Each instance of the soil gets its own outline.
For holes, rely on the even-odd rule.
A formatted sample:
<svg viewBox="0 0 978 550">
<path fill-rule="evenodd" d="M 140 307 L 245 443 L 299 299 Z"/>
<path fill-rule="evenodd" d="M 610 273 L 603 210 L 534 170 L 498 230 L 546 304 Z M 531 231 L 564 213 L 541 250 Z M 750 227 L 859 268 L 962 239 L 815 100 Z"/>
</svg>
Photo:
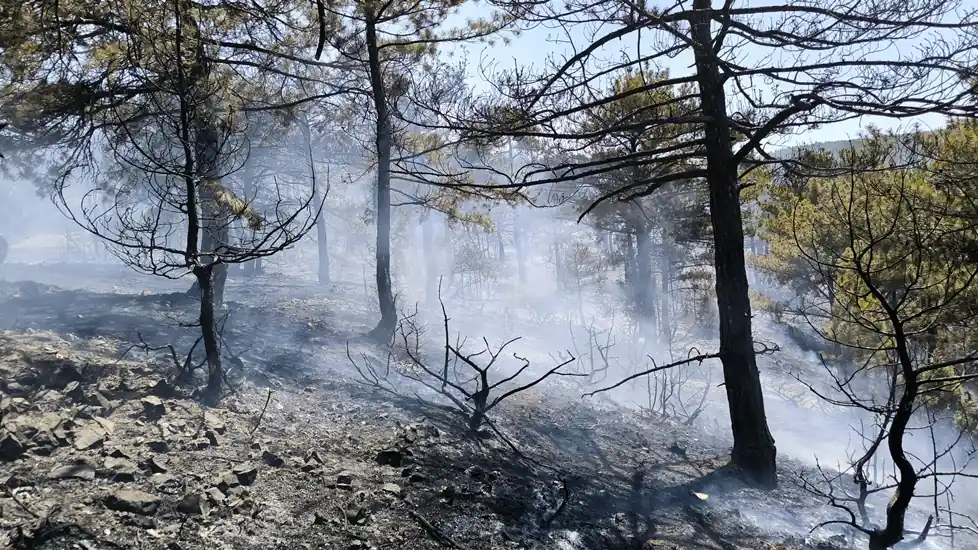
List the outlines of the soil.
<svg viewBox="0 0 978 550">
<path fill-rule="evenodd" d="M 381 358 L 382 352 L 358 336 L 370 323 L 369 312 L 355 305 L 356 284 L 325 289 L 275 276 L 231 284 L 227 327 L 233 392 L 212 408 L 203 407 L 192 384 L 178 383 L 182 358 L 194 342 L 194 328 L 180 327 L 194 319 L 195 303 L 181 294 L 185 284 L 131 276 L 120 270 L 88 273 L 102 288 L 78 280 L 76 268 L 7 266 L 7 279 L 28 278 L 64 285 L 60 287 L 34 282 L 0 282 L 0 306 L 7 316 L 0 348 L 0 548 L 87 549 L 428 549 L 697 550 L 842 548 L 849 544 L 843 535 L 799 536 L 825 508 L 790 480 L 804 471 L 803 466 L 784 460 L 781 489 L 765 494 L 746 486 L 725 465 L 727 440 L 667 418 L 643 416 L 627 409 L 592 405 L 551 390 L 527 390 L 492 411 L 498 432 L 471 438 L 461 417 L 444 405 L 406 392 L 400 396 L 365 385 L 345 357 L 348 341 L 354 356 Z M 245 284 L 263 292 L 244 292 Z M 173 345 L 177 363 L 165 345 Z"/>
</svg>

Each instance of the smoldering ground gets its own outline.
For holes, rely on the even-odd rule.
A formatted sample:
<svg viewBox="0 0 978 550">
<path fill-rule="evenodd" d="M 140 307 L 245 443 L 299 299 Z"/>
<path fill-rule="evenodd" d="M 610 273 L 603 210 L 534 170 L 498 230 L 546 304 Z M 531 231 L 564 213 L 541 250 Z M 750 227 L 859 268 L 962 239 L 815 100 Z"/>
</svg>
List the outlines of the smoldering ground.
<svg viewBox="0 0 978 550">
<path fill-rule="evenodd" d="M 767 397 L 768 417 L 783 460 L 782 490 L 763 496 L 709 471 L 720 463 L 729 443 L 725 397 L 717 360 L 689 363 L 582 399 L 582 394 L 601 390 L 645 369 L 716 349 L 709 326 L 696 326 L 688 294 L 678 289 L 669 297 L 670 309 L 683 326 L 672 334 L 672 346 L 646 336 L 627 313 L 627 299 L 611 271 L 586 256 L 599 242 L 587 228 L 540 210 L 498 213 L 495 232 L 436 223 L 434 238 L 405 220 L 394 254 L 399 306 L 405 317 L 417 312 L 417 325 L 424 327 L 423 360 L 442 366 L 444 318 L 429 293 L 438 278 L 452 342 L 461 335 L 474 352 L 488 343 L 491 349 L 517 336 L 491 373 L 502 380 L 529 363 L 516 382 L 535 379 L 570 355 L 577 359 L 561 372 L 493 410 L 493 421 L 519 451 L 553 467 L 573 461 L 576 478 L 568 484 L 569 496 L 553 526 L 525 521 L 521 528 L 537 532 L 565 524 L 561 544 L 587 548 L 599 543 L 598 535 L 578 532 L 574 527 L 621 508 L 609 502 L 627 486 L 632 517 L 614 520 L 631 526 L 633 539 L 654 532 L 656 523 L 673 524 L 682 539 L 678 508 L 704 526 L 722 518 L 742 531 L 833 544 L 858 541 L 850 530 L 827 527 L 808 535 L 813 525 L 839 518 L 838 512 L 801 487 L 801 476 L 819 481 L 814 467 L 845 469 L 859 446 L 859 415 L 821 403 L 801 382 L 825 389 L 829 381 L 815 355 L 800 348 L 771 318 L 755 317 L 756 338 L 781 348 L 760 360 Z M 371 280 L 369 221 L 329 215 L 331 284 L 313 285 L 316 247 L 305 243 L 268 260 L 267 275 L 254 279 L 231 279 L 226 338 L 246 368 L 234 376 L 265 379 L 294 371 L 291 376 L 348 380 L 359 396 L 393 395 L 374 389 L 342 352 L 346 341 L 353 341 L 353 357 L 387 367 L 387 355 L 357 340 L 373 321 L 375 293 Z M 178 324 L 193 317 L 192 303 L 181 315 L 181 297 L 187 282 L 138 276 L 111 262 L 79 233 L 68 239 L 56 234 L 14 239 L 10 259 L 0 270 L 7 282 L 29 280 L 77 291 L 73 292 L 20 284 L 8 286 L 6 330 L 54 328 L 74 340 L 97 336 L 133 342 L 136 330 L 146 341 L 189 349 L 194 337 Z M 398 372 L 404 362 L 385 372 L 382 382 L 403 404 L 417 399 L 443 407 L 453 406 L 443 395 Z M 957 478 L 953 488 L 955 513 L 970 516 L 969 479 Z M 908 440 L 914 454 L 926 458 L 934 448 L 928 433 L 917 431 Z M 940 461 L 948 472 L 960 470 L 967 458 L 967 446 L 961 444 Z M 577 271 L 556 275 L 559 251 L 577 255 Z M 911 524 L 923 524 L 933 503 L 921 497 L 911 517 Z M 955 428 L 946 421 L 937 429 L 940 443 L 954 440 Z M 543 518 L 563 501 L 560 494 L 544 497 Z M 927 548 L 949 548 L 947 538 L 930 536 Z M 345 197 L 352 212 L 366 197 Z M 518 247 L 514 241 L 517 218 L 523 235 Z M 872 510 L 880 514 L 886 499 L 882 494 Z M 881 477 L 889 468 L 885 461 L 876 465 Z M 662 469 L 666 457 L 681 465 Z"/>
</svg>

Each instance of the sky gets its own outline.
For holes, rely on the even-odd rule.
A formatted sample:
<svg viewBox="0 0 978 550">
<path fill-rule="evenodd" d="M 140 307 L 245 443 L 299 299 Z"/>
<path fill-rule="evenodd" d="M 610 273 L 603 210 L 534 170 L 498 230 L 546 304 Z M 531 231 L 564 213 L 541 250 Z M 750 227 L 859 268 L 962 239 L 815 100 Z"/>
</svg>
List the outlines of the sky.
<svg viewBox="0 0 978 550">
<path fill-rule="evenodd" d="M 567 37 L 562 30 L 556 29 L 537 28 L 526 32 L 506 45 L 499 41 L 492 45 L 482 44 L 471 44 L 464 46 L 465 51 L 455 54 L 466 60 L 472 83 L 478 89 L 488 90 L 483 74 L 485 70 L 492 71 L 510 70 L 515 66 L 540 70 L 545 68 L 548 55 L 562 61 L 573 51 L 566 43 Z M 806 131 L 800 135 L 778 137 L 773 146 L 790 146 L 808 143 L 843 140 L 859 137 L 863 130 L 871 125 L 886 130 L 906 129 L 917 123 L 922 129 L 936 129 L 943 125 L 945 118 L 941 115 L 928 115 L 919 118 L 897 120 L 884 117 L 866 117 L 832 124 Z M 636 41 L 634 36 L 604 48 L 603 57 L 616 57 L 637 52 Z M 893 58 L 895 50 L 906 51 L 920 46 L 919 41 L 904 41 L 881 48 L 870 56 L 878 59 Z M 689 74 L 693 57 L 688 53 L 671 60 L 660 68 L 668 68 L 671 74 L 678 75 Z M 458 14 L 459 19 L 483 16 L 486 12 L 484 7 L 475 5 Z M 590 43 L 582 28 L 572 31 L 572 36 L 577 48 Z M 752 56 L 765 55 L 770 52 L 759 48 L 755 51 L 738 51 L 738 55 L 744 56 L 748 59 Z M 647 51 L 651 40 L 651 33 L 645 33 L 643 50 Z M 964 0 L 965 7 L 978 7 L 978 0 Z M 745 2 L 738 5 L 753 4 L 758 2 Z M 764 88 L 764 84 L 758 84 L 758 88 Z"/>
</svg>

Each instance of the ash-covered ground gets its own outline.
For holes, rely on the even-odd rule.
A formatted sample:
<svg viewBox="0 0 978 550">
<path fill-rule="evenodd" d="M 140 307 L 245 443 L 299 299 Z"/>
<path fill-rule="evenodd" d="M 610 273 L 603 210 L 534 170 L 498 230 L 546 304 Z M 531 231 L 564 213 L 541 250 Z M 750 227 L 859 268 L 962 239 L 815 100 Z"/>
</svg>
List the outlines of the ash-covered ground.
<svg viewBox="0 0 978 550">
<path fill-rule="evenodd" d="M 360 282 L 339 281 L 324 289 L 308 280 L 277 273 L 230 282 L 227 296 L 230 312 L 225 330 L 236 392 L 214 409 L 204 409 L 173 381 L 177 369 L 165 348 L 151 352 L 131 347 L 141 339 L 154 348 L 170 343 L 182 357 L 195 339 L 195 329 L 179 326 L 194 319 L 196 303 L 183 295 L 190 282 L 144 277 L 113 265 L 6 264 L 0 272 L 0 323 L 2 439 L 0 443 L 0 547 L 62 549 L 346 548 L 679 549 L 759 549 L 847 548 L 859 541 L 848 532 L 829 529 L 806 533 L 815 524 L 840 515 L 798 485 L 799 476 L 814 474 L 806 457 L 782 453 L 780 489 L 764 494 L 744 486 L 723 470 L 729 444 L 722 415 L 725 405 L 715 377 L 707 413 L 690 424 L 640 412 L 619 398 L 583 399 L 573 382 L 557 378 L 507 400 L 492 414 L 501 434 L 473 440 L 450 408 L 406 381 L 392 379 L 397 395 L 367 386 L 347 357 L 348 341 L 352 355 L 382 363 L 386 353 L 360 337 L 374 320 Z M 772 413 L 771 423 L 778 441 L 805 440 L 804 411 L 787 419 Z M 836 452 L 839 447 L 809 438 L 813 454 Z M 945 541 L 933 538 L 927 547 L 940 549 Z M 777 364 L 804 358 L 800 352 Z M 958 535 L 958 547 L 971 543 Z"/>
</svg>

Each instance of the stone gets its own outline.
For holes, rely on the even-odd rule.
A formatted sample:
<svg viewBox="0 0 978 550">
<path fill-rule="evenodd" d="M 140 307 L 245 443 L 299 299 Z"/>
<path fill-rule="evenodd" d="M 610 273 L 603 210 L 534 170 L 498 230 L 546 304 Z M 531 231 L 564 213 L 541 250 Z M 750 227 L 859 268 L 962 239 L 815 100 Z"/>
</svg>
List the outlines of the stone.
<svg viewBox="0 0 978 550">
<path fill-rule="evenodd" d="M 142 491 L 128 490 L 120 490 L 106 496 L 103 501 L 106 507 L 114 511 L 127 512 L 133 513 L 139 515 L 152 515 L 159 509 L 161 502 L 160 498 L 148 493 Z"/>
<path fill-rule="evenodd" d="M 168 469 L 165 462 L 162 458 L 157 456 L 153 456 L 146 460 L 144 463 L 145 468 L 152 473 L 159 474 L 166 473 Z"/>
<path fill-rule="evenodd" d="M 176 392 L 172 385 L 164 379 L 160 379 L 149 385 L 149 392 L 154 396 L 166 399 L 167 398 L 172 398 L 176 396 Z"/>
<path fill-rule="evenodd" d="M 95 469 L 92 464 L 86 461 L 80 460 L 75 462 L 57 467 L 48 473 L 48 478 L 53 480 L 66 479 L 78 479 L 88 481 L 94 480 L 95 476 Z"/>
<path fill-rule="evenodd" d="M 221 441 L 217 432 L 213 430 L 209 429 L 205 431 L 204 435 L 207 442 L 210 446 L 219 446 Z"/>
<path fill-rule="evenodd" d="M 280 467 L 284 465 L 285 461 L 279 456 L 266 450 L 262 454 L 262 461 L 266 464 L 272 467 Z"/>
<path fill-rule="evenodd" d="M 211 430 L 220 435 L 226 434 L 227 430 L 226 422 L 215 413 L 205 410 L 204 415 L 204 424 Z"/>
<path fill-rule="evenodd" d="M 113 434 L 115 430 L 115 423 L 107 418 L 95 417 L 93 420 L 109 435 Z"/>
<path fill-rule="evenodd" d="M 12 434 L 6 433 L 0 437 L 0 461 L 7 462 L 11 462 L 20 458 L 25 453 L 25 448 L 18 438 Z"/>
<path fill-rule="evenodd" d="M 465 470 L 466 475 L 472 478 L 477 480 L 481 480 L 486 477 L 486 473 L 484 469 L 478 466 L 473 465 L 475 466 L 471 466 Z"/>
<path fill-rule="evenodd" d="M 324 462 L 317 450 L 311 450 L 305 455 L 305 459 L 308 463 L 314 461 L 320 464 L 324 464 Z"/>
<path fill-rule="evenodd" d="M 146 446 L 152 451 L 156 453 L 165 453 L 169 452 L 169 445 L 167 441 L 163 440 L 153 440 L 146 442 Z"/>
<path fill-rule="evenodd" d="M 405 453 L 396 449 L 387 449 L 379 452 L 376 458 L 376 462 L 380 465 L 385 466 L 401 467 L 405 461 Z"/>
<path fill-rule="evenodd" d="M 240 485 L 240 482 L 237 476 L 231 472 L 225 472 L 215 477 L 212 481 L 212 485 L 220 489 L 225 492 L 236 486 Z"/>
<path fill-rule="evenodd" d="M 337 475 L 336 480 L 336 485 L 339 487 L 348 488 L 352 488 L 353 476 L 350 472 L 344 471 Z"/>
<path fill-rule="evenodd" d="M 249 486 L 255 482 L 258 474 L 258 469 L 254 466 L 246 463 L 235 465 L 235 467 L 231 470 L 241 485 Z"/>
<path fill-rule="evenodd" d="M 74 447 L 79 451 L 91 449 L 99 447 L 103 444 L 105 437 L 105 433 L 101 426 L 94 425 L 90 425 L 75 433 Z"/>
<path fill-rule="evenodd" d="M 398 485 L 393 483 L 387 483 L 382 486 L 382 490 L 387 493 L 391 494 L 395 496 L 401 496 L 402 492 L 402 488 Z"/>
<path fill-rule="evenodd" d="M 205 491 L 205 495 L 214 503 L 220 503 L 224 501 L 227 497 L 219 488 L 215 487 L 211 487 Z"/>
<path fill-rule="evenodd" d="M 188 515 L 208 515 L 210 511 L 210 505 L 205 496 L 201 493 L 194 493 L 184 496 L 176 506 L 178 512 Z"/>
<path fill-rule="evenodd" d="M 115 409 L 115 404 L 100 391 L 94 391 L 92 395 L 91 404 L 102 408 L 105 416 L 108 416 Z"/>
<path fill-rule="evenodd" d="M 136 464 L 130 460 L 123 458 L 116 458 L 110 456 L 104 460 L 103 467 L 107 476 L 116 481 L 127 482 L 134 481 L 139 473 L 139 470 Z"/>
<path fill-rule="evenodd" d="M 65 386 L 62 393 L 65 397 L 74 402 L 82 402 L 84 399 L 84 392 L 79 381 L 72 381 Z"/>
<path fill-rule="evenodd" d="M 158 397 L 154 396 L 147 396 L 140 400 L 145 418 L 150 421 L 156 421 L 161 419 L 167 412 L 165 403 Z"/>
</svg>

